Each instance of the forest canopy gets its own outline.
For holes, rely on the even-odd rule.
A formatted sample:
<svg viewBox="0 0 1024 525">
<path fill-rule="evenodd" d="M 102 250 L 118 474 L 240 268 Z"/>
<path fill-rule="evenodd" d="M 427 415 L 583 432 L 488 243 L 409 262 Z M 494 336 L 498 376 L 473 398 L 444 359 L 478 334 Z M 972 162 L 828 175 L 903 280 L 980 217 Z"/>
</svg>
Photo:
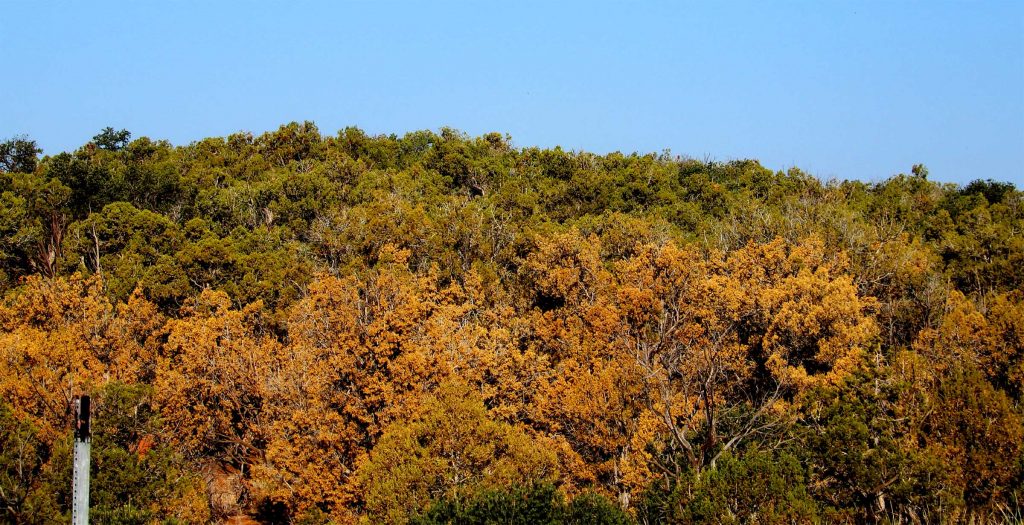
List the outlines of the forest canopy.
<svg viewBox="0 0 1024 525">
<path fill-rule="evenodd" d="M 657 154 L 593 153 L 515 146 L 508 135 L 469 136 L 452 129 L 374 136 L 352 127 L 328 136 L 306 121 L 260 135 L 239 133 L 178 146 L 107 127 L 77 151 L 45 156 L 30 137 L 14 137 L 0 146 L 0 522 L 61 523 L 70 515 L 71 399 L 89 393 L 95 401 L 92 516 L 103 523 L 202 523 L 243 516 L 264 523 L 951 523 L 1020 520 L 1024 512 L 1024 195 L 1011 184 L 982 178 L 963 186 L 931 181 L 923 164 L 879 182 L 821 180 L 796 168 L 774 172 L 754 160 L 720 162 Z"/>
</svg>

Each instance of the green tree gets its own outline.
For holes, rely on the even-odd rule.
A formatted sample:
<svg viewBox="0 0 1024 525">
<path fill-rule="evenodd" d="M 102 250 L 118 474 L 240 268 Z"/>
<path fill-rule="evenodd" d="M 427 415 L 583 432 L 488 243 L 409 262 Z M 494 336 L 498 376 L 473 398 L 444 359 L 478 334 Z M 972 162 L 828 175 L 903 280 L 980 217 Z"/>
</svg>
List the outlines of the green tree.
<svg viewBox="0 0 1024 525">
<path fill-rule="evenodd" d="M 37 164 L 37 157 L 42 151 L 37 145 L 35 141 L 30 139 L 26 136 L 17 136 L 0 143 L 0 171 L 12 173 L 31 173 L 35 171 Z"/>
<path fill-rule="evenodd" d="M 426 511 L 413 517 L 409 522 L 414 525 L 447 525 L 451 524 L 474 525 L 625 525 L 633 523 L 631 517 L 602 496 L 586 492 L 568 501 L 552 484 L 535 484 L 506 489 L 488 490 L 467 498 L 448 498 L 433 502 Z"/>
<path fill-rule="evenodd" d="M 786 452 L 772 452 L 749 449 L 741 452 L 725 454 L 714 469 L 701 472 L 691 471 L 691 477 L 671 486 L 670 491 L 658 485 L 653 486 L 638 510 L 638 515 L 645 523 L 751 523 L 772 524 L 813 523 L 819 520 L 818 504 L 810 497 L 804 468 L 796 457 Z"/>
<path fill-rule="evenodd" d="M 0 401 L 0 521 L 16 524 L 38 524 L 58 522 L 62 520 L 51 485 L 47 483 L 45 468 L 50 458 L 51 450 L 38 436 L 34 427 L 27 421 L 17 418 L 5 401 Z"/>
<path fill-rule="evenodd" d="M 441 387 L 436 396 L 426 401 L 421 416 L 411 422 L 399 421 L 388 427 L 357 474 L 365 489 L 365 507 L 371 518 L 387 523 L 405 523 L 434 498 L 456 497 L 484 489 L 557 479 L 557 465 L 553 452 L 544 449 L 521 428 L 491 420 L 481 400 L 467 387 L 450 383 Z"/>
<path fill-rule="evenodd" d="M 117 151 L 122 149 L 129 143 L 131 135 L 129 131 L 124 129 L 117 131 L 108 126 L 95 135 L 92 140 L 98 148 L 113 151 Z"/>
</svg>

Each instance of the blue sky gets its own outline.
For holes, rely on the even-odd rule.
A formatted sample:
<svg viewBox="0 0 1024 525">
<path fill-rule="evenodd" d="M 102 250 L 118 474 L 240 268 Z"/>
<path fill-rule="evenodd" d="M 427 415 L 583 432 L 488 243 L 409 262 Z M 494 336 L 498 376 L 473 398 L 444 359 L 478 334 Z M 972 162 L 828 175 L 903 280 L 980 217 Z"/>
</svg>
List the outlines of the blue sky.
<svg viewBox="0 0 1024 525">
<path fill-rule="evenodd" d="M 290 121 L 314 120 L 325 135 L 352 124 L 374 134 L 454 127 L 474 135 L 492 131 L 510 133 L 518 146 L 554 146 L 587 151 L 660 152 L 715 159 L 757 158 L 773 170 L 796 166 L 821 177 L 879 180 L 924 162 L 932 179 L 961 183 L 981 177 L 1012 181 L 1024 188 L 1024 2 L 821 2 L 741 3 L 367 2 L 138 2 L 119 5 L 96 1 L 72 3 L 0 2 L 0 46 L 6 74 L 0 85 L 0 138 L 27 133 L 49 153 L 76 149 L 106 125 L 182 145 L 200 138 L 245 130 L 259 133 Z"/>
</svg>

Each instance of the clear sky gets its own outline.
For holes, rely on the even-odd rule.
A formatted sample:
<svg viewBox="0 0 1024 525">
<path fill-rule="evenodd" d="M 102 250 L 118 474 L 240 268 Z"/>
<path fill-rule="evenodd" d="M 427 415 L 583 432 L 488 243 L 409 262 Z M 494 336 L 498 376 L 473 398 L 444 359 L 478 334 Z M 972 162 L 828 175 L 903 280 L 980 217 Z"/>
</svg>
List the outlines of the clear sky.
<svg viewBox="0 0 1024 525">
<path fill-rule="evenodd" d="M 0 84 L 0 139 L 27 133 L 49 154 L 79 147 L 106 125 L 178 144 L 244 130 L 259 133 L 290 121 L 314 120 L 325 135 L 352 124 L 374 134 L 454 127 L 474 135 L 496 130 L 511 134 L 517 146 L 554 146 L 585 151 L 661 152 L 715 159 L 757 158 L 773 170 L 797 166 L 817 176 L 879 180 L 924 162 L 935 180 L 965 182 L 979 177 L 1013 182 L 1024 188 L 1024 2 L 752 2 L 748 3 L 544 2 L 141 2 L 11 3 L 0 0 L 0 51 L 6 72 Z"/>
</svg>

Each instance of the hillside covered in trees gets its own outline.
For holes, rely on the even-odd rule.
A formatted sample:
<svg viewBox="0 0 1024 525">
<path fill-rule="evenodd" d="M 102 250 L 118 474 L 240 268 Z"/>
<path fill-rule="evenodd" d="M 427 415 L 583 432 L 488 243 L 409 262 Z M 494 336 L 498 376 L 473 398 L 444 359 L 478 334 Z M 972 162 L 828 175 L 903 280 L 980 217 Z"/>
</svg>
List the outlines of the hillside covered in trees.
<svg viewBox="0 0 1024 525">
<path fill-rule="evenodd" d="M 449 129 L 373 137 L 353 127 L 326 137 L 311 123 L 290 124 L 260 136 L 242 133 L 180 146 L 107 129 L 77 151 L 43 157 L 30 138 L 9 139 L 0 149 L 0 522 L 56 523 L 68 520 L 71 484 L 69 400 L 84 392 L 94 398 L 92 517 L 96 523 L 204 523 L 242 515 L 265 523 L 728 523 L 997 522 L 1024 516 L 1024 193 L 981 172 L 968 186 L 932 182 L 923 166 L 881 182 L 822 181 L 797 169 L 777 173 L 753 161 L 712 162 L 661 155 L 596 154 L 514 146 L 500 133 L 473 138 Z"/>
</svg>

